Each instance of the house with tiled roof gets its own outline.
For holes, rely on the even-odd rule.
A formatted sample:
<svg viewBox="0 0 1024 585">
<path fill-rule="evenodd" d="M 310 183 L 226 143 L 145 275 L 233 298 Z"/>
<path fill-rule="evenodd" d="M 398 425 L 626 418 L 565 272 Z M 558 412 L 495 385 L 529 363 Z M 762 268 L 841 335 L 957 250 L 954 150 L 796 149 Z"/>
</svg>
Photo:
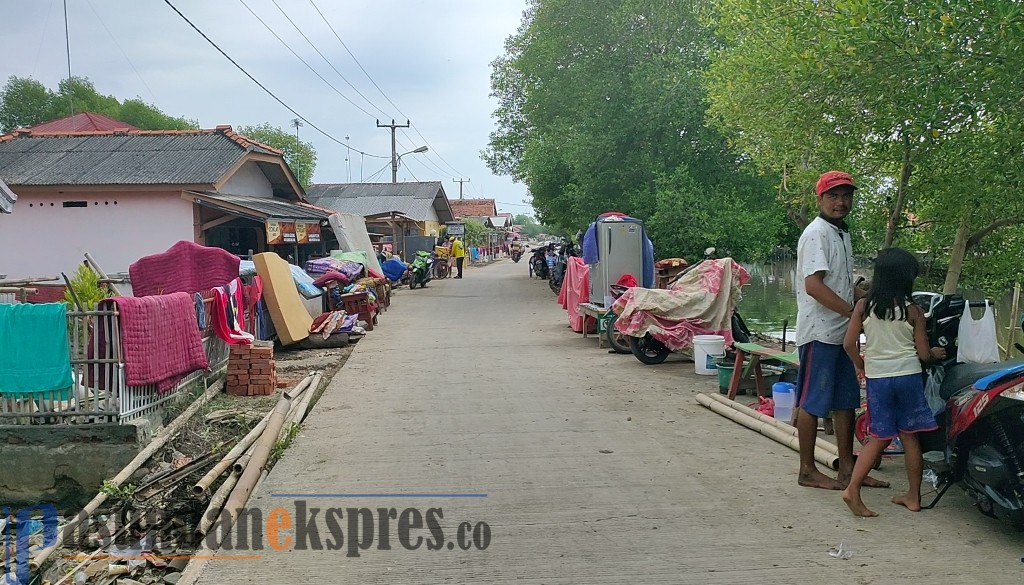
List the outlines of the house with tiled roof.
<svg viewBox="0 0 1024 585">
<path fill-rule="evenodd" d="M 17 214 L 0 216 L 0 271 L 10 278 L 50 276 L 73 272 L 87 251 L 109 272 L 123 272 L 139 257 L 162 252 L 181 239 L 221 248 L 239 255 L 273 250 L 298 262 L 313 254 L 327 252 L 324 240 L 331 230 L 322 230 L 330 213 L 307 204 L 304 192 L 279 150 L 246 138 L 226 126 L 200 130 L 150 131 L 124 128 L 75 131 L 59 130 L 69 122 L 57 122 L 0 135 L 0 178 L 18 194 Z"/>
<path fill-rule="evenodd" d="M 100 132 L 120 130 L 140 130 L 139 128 L 104 115 L 90 112 L 81 112 L 71 116 L 42 123 L 28 128 L 35 135 L 50 133 L 57 134 L 71 132 L 96 131 Z"/>
<path fill-rule="evenodd" d="M 451 205 L 456 218 L 460 220 L 470 218 L 475 218 L 480 219 L 482 223 L 485 218 L 494 217 L 499 215 L 496 208 L 496 203 L 494 199 L 464 199 L 452 200 Z"/>
</svg>

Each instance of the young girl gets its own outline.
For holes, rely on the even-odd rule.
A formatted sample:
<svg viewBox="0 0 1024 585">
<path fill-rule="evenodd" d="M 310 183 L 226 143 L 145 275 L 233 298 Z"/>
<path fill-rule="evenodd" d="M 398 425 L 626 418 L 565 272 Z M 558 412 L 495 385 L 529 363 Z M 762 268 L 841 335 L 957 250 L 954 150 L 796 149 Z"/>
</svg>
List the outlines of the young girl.
<svg viewBox="0 0 1024 585">
<path fill-rule="evenodd" d="M 925 399 L 921 362 L 943 358 L 946 352 L 941 348 L 929 348 L 923 312 L 913 302 L 911 295 L 920 266 L 912 254 L 902 249 L 890 248 L 879 252 L 875 262 L 874 275 L 868 296 L 856 304 L 843 345 L 853 362 L 859 376 L 864 375 L 867 380 L 867 401 L 870 420 L 869 433 L 871 437 L 857 459 L 849 485 L 841 495 L 855 516 L 871 517 L 879 515 L 864 504 L 861 497 L 861 484 L 882 452 L 898 434 L 903 442 L 909 487 L 907 494 L 892 497 L 892 502 L 914 511 L 920 511 L 920 491 L 923 467 L 922 453 L 916 433 L 937 429 L 937 424 Z M 862 330 L 866 338 L 865 354 L 862 359 L 857 344 Z"/>
</svg>

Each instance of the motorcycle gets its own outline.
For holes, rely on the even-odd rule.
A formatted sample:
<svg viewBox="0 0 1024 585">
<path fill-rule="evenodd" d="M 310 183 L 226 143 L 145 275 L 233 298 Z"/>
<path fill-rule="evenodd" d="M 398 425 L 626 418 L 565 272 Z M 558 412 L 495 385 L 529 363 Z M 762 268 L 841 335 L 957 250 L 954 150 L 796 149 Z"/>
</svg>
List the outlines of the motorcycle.
<svg viewBox="0 0 1024 585">
<path fill-rule="evenodd" d="M 942 364 L 934 366 L 929 376 L 943 376 L 938 386 L 938 398 L 944 401 L 944 410 L 936 416 L 940 429 L 920 435 L 926 469 L 937 491 L 933 500 L 922 508 L 933 509 L 952 485 L 958 485 L 971 497 L 980 511 L 988 516 L 1010 522 L 1017 530 L 1024 530 L 1024 363 L 1020 360 L 987 364 L 956 363 L 956 336 L 966 300 L 958 295 L 942 295 L 931 293 L 915 293 L 914 299 L 922 308 L 928 321 L 929 342 L 934 346 L 947 348 L 947 358 Z"/>
<path fill-rule="evenodd" d="M 546 258 L 546 253 L 549 246 L 542 246 L 532 250 L 529 266 L 530 277 L 536 276 L 541 279 L 548 280 L 550 272 L 548 266 Z"/>
<path fill-rule="evenodd" d="M 581 255 L 575 244 L 565 239 L 560 247 L 557 264 L 551 272 L 549 279 L 549 286 L 555 294 L 560 294 L 561 286 L 567 272 L 568 262 L 570 257 L 577 257 Z"/>
<path fill-rule="evenodd" d="M 424 251 L 417 251 L 416 256 L 409 268 L 410 273 L 409 284 L 410 291 L 418 285 L 422 288 L 425 288 L 427 284 L 432 278 L 432 257 L 431 253 Z"/>
<path fill-rule="evenodd" d="M 518 248 L 514 248 L 511 253 L 511 258 L 514 263 L 518 263 L 522 257 L 523 253 L 522 249 Z"/>
</svg>

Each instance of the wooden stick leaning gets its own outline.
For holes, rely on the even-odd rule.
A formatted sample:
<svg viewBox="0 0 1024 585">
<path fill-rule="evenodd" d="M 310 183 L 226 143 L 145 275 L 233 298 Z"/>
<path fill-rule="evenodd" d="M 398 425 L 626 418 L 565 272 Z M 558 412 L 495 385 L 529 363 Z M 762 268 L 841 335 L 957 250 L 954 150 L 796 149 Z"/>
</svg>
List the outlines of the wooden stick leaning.
<svg viewBox="0 0 1024 585">
<path fill-rule="evenodd" d="M 301 424 L 304 420 L 308 412 L 308 408 L 319 389 L 323 376 L 323 372 L 316 372 L 315 376 L 302 399 L 295 417 L 295 422 Z"/>
<path fill-rule="evenodd" d="M 210 387 L 183 412 L 161 431 L 153 439 L 137 456 L 110 481 L 111 486 L 119 487 L 126 481 L 151 457 L 178 433 L 191 418 L 215 396 L 223 390 L 224 382 L 218 381 Z M 107 499 L 107 493 L 100 492 L 85 507 L 81 512 L 59 531 L 54 543 L 40 551 L 34 558 L 30 559 L 30 568 L 35 571 L 39 569 L 49 556 L 63 544 L 65 538 L 72 534 L 82 521 L 89 518 Z"/>
<path fill-rule="evenodd" d="M 721 403 L 704 394 L 697 394 L 696 399 L 700 404 L 725 417 L 760 433 L 765 436 L 794 450 L 799 451 L 799 442 L 797 436 L 789 434 L 770 424 L 754 418 L 743 412 Z M 820 448 L 816 445 L 814 451 L 814 460 L 834 470 L 838 469 L 838 455 Z"/>
<path fill-rule="evenodd" d="M 216 491 L 212 497 L 208 506 L 202 515 L 200 523 L 194 532 L 198 535 L 205 536 L 209 530 L 217 520 L 225 502 L 237 483 L 240 476 L 240 472 L 234 469 L 223 483 Z"/>
<path fill-rule="evenodd" d="M 737 402 L 729 399 L 719 394 L 705 394 L 717 401 L 734 409 L 775 427 L 784 432 L 798 437 L 797 429 L 793 426 L 777 420 Z M 832 453 L 838 456 L 838 449 L 836 445 L 819 437 L 816 437 L 816 447 L 828 452 Z"/>
</svg>

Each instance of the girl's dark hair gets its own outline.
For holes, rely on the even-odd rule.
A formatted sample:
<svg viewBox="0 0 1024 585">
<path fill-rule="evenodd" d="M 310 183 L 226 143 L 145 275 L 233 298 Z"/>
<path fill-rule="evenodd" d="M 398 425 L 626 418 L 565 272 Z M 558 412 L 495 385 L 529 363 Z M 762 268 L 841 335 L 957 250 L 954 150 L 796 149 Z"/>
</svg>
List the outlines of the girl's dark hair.
<svg viewBox="0 0 1024 585">
<path fill-rule="evenodd" d="M 899 248 L 889 248 L 880 251 L 874 262 L 874 273 L 867 299 L 867 314 L 873 313 L 878 319 L 897 320 L 907 320 L 907 303 L 913 303 L 912 296 L 914 282 L 919 272 L 919 264 L 915 257 L 907 251 Z M 896 315 L 899 308 L 899 316 Z"/>
</svg>

